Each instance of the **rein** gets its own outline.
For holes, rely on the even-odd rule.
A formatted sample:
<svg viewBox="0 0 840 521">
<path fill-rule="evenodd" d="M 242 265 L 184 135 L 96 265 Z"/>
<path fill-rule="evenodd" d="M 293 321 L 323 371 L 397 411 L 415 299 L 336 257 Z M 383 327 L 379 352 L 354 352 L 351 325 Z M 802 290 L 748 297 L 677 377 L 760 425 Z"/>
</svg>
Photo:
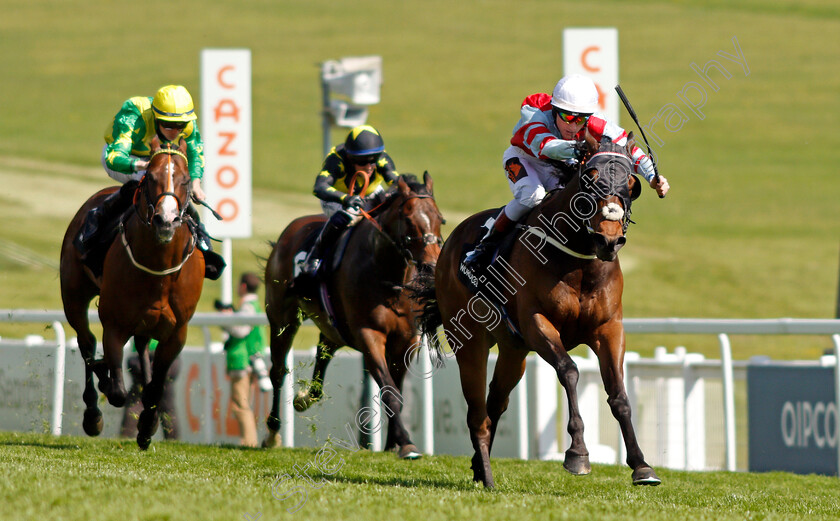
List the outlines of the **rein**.
<svg viewBox="0 0 840 521">
<path fill-rule="evenodd" d="M 176 266 L 163 270 L 153 270 L 139 263 L 135 258 L 125 235 L 124 223 L 121 221 L 119 225 L 120 235 L 121 241 L 128 255 L 130 260 L 135 267 L 147 273 L 158 276 L 165 276 L 179 271 L 189 259 L 195 250 L 195 237 L 190 233 L 190 241 L 185 247 L 185 255 L 182 261 Z"/>
</svg>

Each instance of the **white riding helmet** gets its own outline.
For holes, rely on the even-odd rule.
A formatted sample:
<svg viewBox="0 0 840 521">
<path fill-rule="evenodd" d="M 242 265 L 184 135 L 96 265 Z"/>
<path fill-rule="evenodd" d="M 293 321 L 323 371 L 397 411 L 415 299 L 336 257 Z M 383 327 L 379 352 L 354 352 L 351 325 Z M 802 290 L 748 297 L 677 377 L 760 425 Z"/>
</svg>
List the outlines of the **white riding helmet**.
<svg viewBox="0 0 840 521">
<path fill-rule="evenodd" d="M 561 79 L 556 85 L 552 94 L 551 104 L 559 109 L 569 112 L 585 114 L 592 114 L 597 110 L 599 95 L 596 87 L 594 83 L 590 78 L 576 74 L 572 74 Z"/>
</svg>

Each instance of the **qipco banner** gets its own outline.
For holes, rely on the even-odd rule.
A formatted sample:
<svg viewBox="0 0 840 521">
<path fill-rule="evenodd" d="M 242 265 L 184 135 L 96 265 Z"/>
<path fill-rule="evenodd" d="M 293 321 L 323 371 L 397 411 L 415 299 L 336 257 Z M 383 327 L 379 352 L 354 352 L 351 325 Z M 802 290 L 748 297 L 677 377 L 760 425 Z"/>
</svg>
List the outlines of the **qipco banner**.
<svg viewBox="0 0 840 521">
<path fill-rule="evenodd" d="M 206 210 L 203 218 L 209 233 L 215 238 L 246 238 L 252 235 L 252 159 L 251 54 L 249 49 L 204 49 L 201 53 L 201 79 L 202 109 L 199 117 L 205 150 L 205 162 L 204 187 L 208 203 L 224 218 L 220 222 Z"/>
<path fill-rule="evenodd" d="M 814 473 L 828 475 L 837 475 L 838 427 L 838 409 L 834 399 L 834 367 L 807 366 L 801 363 L 749 364 L 747 372 L 749 419 L 749 471 L 769 471 L 778 470 L 806 474 Z"/>
<path fill-rule="evenodd" d="M 618 67 L 618 32 L 616 28 L 568 28 L 563 30 L 563 53 L 564 75 L 579 74 L 589 77 L 594 81 L 599 94 L 598 111 L 604 113 L 612 122 L 619 123 L 619 115 L 620 101 L 614 88 L 619 82 Z"/>
</svg>

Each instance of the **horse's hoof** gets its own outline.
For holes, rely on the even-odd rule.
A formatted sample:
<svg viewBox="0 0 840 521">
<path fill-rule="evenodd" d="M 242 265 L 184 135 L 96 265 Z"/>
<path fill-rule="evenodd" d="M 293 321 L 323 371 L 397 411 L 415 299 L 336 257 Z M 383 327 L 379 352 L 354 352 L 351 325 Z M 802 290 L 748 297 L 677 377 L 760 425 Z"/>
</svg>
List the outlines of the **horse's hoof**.
<svg viewBox="0 0 840 521">
<path fill-rule="evenodd" d="M 408 444 L 401 447 L 399 451 L 399 459 L 408 459 L 412 460 L 421 458 L 423 453 L 420 453 L 416 446 L 412 444 Z"/>
<path fill-rule="evenodd" d="M 307 410 L 314 402 L 309 396 L 309 394 L 305 392 L 299 392 L 296 396 L 293 402 L 293 406 L 297 412 L 303 412 Z"/>
<path fill-rule="evenodd" d="M 113 406 L 119 408 L 124 406 L 127 400 L 127 393 L 123 392 L 122 393 L 118 392 L 116 392 L 109 394 L 105 394 L 108 398 L 108 402 Z"/>
<path fill-rule="evenodd" d="M 660 484 L 661 482 L 652 468 L 648 466 L 643 466 L 635 469 L 632 475 L 633 485 L 642 485 L 655 486 Z"/>
<path fill-rule="evenodd" d="M 101 411 L 95 407 L 93 408 L 89 408 L 84 411 L 83 424 L 84 431 L 88 436 L 93 437 L 98 436 L 102 432 L 104 425 L 103 417 Z"/>
<path fill-rule="evenodd" d="M 282 446 L 282 440 L 281 435 L 277 432 L 272 432 L 270 430 L 266 438 L 262 441 L 261 448 L 276 448 Z"/>
<path fill-rule="evenodd" d="M 136 439 L 139 448 L 144 451 L 148 449 L 150 445 L 152 440 L 151 436 L 143 436 L 139 432 Z"/>
<path fill-rule="evenodd" d="M 567 451 L 565 455 L 563 466 L 569 472 L 574 475 L 587 475 L 591 473 L 591 468 L 588 454 L 584 455 L 575 454 Z"/>
</svg>

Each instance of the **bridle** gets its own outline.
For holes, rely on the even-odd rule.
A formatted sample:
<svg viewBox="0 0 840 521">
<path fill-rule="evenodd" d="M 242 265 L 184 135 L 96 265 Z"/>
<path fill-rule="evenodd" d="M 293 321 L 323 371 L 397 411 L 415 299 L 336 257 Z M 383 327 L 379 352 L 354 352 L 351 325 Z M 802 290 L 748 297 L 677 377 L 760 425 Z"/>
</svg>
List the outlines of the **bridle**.
<svg viewBox="0 0 840 521">
<path fill-rule="evenodd" d="M 433 199 L 433 196 L 422 194 L 413 194 L 406 197 L 396 208 L 396 212 L 400 215 L 397 225 L 396 239 L 386 232 L 379 221 L 368 212 L 362 209 L 360 212 L 365 218 L 373 224 L 374 228 L 384 236 L 395 248 L 399 253 L 409 264 L 416 265 L 417 263 L 410 249 L 413 244 L 418 243 L 424 246 L 432 244 L 443 245 L 443 238 L 432 233 L 426 233 L 421 236 L 415 237 L 406 235 L 407 224 L 402 216 L 402 209 L 411 199 Z M 383 212 L 377 217 L 381 218 L 386 212 Z M 442 222 L 444 222 L 443 218 L 438 214 Z M 371 210 L 372 213 L 376 208 Z"/>
<path fill-rule="evenodd" d="M 610 196 L 618 197 L 621 201 L 621 215 L 620 220 L 622 228 L 622 234 L 626 234 L 629 224 L 634 222 L 630 219 L 632 198 L 629 188 L 629 178 L 632 174 L 633 161 L 626 153 L 610 150 L 599 150 L 591 155 L 584 164 L 580 163 L 578 176 L 580 187 L 578 193 L 585 193 L 596 198 L 604 199 Z M 584 175 L 591 170 L 597 170 L 599 174 L 598 179 L 591 183 L 587 190 L 584 189 Z M 586 230 L 590 236 L 596 233 L 592 225 L 592 220 L 598 213 L 597 211 L 586 220 Z M 615 184 L 616 179 L 622 180 L 627 179 L 626 183 Z M 639 182 L 637 177 L 635 182 Z"/>
<path fill-rule="evenodd" d="M 149 173 L 144 176 L 135 192 L 133 205 L 138 219 L 147 227 L 153 227 L 152 220 L 157 204 L 163 197 L 168 195 L 174 197 L 178 204 L 179 211 L 178 218 L 182 220 L 187 207 L 186 203 L 190 199 L 191 188 L 188 182 L 186 189 L 186 201 L 181 200 L 174 192 L 163 192 L 156 197 L 153 205 L 149 187 L 150 183 L 147 180 Z M 143 265 L 136 260 L 125 234 L 125 223 L 124 219 L 119 222 L 119 232 L 121 241 L 132 264 L 141 271 L 158 276 L 163 276 L 178 272 L 187 262 L 195 249 L 195 238 L 191 232 L 189 241 L 185 246 L 181 262 L 176 266 L 162 270 L 154 270 Z M 188 158 L 179 150 L 166 147 L 159 149 L 151 155 L 150 160 L 159 154 L 176 155 L 182 157 L 188 165 Z M 149 219 L 144 219 L 140 211 L 139 196 L 141 192 L 146 202 Z"/>
<path fill-rule="evenodd" d="M 152 226 L 151 220 L 154 215 L 157 205 L 161 199 L 167 196 L 172 196 L 177 202 L 179 211 L 178 214 L 178 219 L 182 220 L 187 208 L 187 204 L 191 195 L 191 186 L 187 182 L 186 191 L 186 197 L 183 202 L 174 192 L 165 191 L 160 193 L 157 197 L 153 198 L 150 192 L 150 184 L 147 179 L 149 178 L 148 172 L 141 181 L 134 198 L 134 205 L 138 216 L 146 226 Z M 149 162 L 155 157 L 162 154 L 171 156 L 176 155 L 182 157 L 187 165 L 189 164 L 186 155 L 177 149 L 166 147 L 168 148 L 161 148 L 151 154 Z M 138 196 L 141 192 L 146 202 L 147 218 L 143 217 L 140 211 L 140 201 Z"/>
</svg>

